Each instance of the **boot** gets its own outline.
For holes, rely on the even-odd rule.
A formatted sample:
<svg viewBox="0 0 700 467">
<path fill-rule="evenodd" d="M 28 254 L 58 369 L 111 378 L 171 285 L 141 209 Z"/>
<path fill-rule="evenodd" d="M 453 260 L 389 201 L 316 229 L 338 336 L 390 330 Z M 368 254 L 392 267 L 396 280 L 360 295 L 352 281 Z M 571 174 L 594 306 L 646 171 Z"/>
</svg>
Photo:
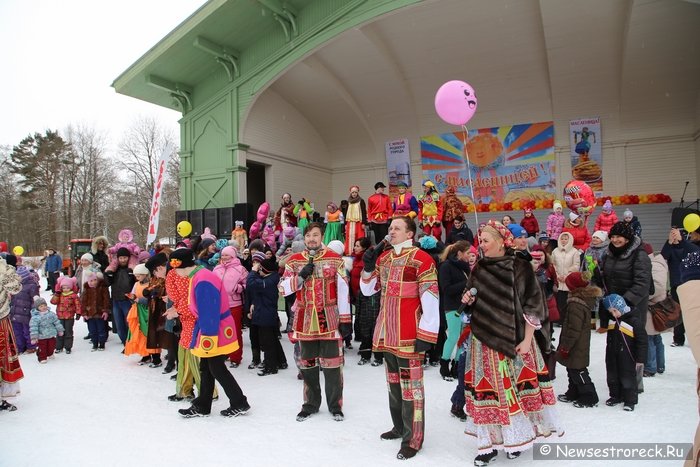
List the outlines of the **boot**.
<svg viewBox="0 0 700 467">
<path fill-rule="evenodd" d="M 254 369 L 258 367 L 260 365 L 261 361 L 261 354 L 260 349 L 252 349 L 253 358 L 252 362 L 248 367 L 248 369 Z"/>
<path fill-rule="evenodd" d="M 451 360 L 450 371 L 451 375 L 455 380 L 458 376 L 458 362 L 454 360 Z"/>
<path fill-rule="evenodd" d="M 161 366 L 162 366 L 161 354 L 152 354 L 151 357 L 152 357 L 152 361 L 149 365 L 150 368 L 157 368 Z"/>
<path fill-rule="evenodd" d="M 440 374 L 445 381 L 451 381 L 453 380 L 449 366 L 450 361 L 441 359 L 440 362 Z"/>
</svg>

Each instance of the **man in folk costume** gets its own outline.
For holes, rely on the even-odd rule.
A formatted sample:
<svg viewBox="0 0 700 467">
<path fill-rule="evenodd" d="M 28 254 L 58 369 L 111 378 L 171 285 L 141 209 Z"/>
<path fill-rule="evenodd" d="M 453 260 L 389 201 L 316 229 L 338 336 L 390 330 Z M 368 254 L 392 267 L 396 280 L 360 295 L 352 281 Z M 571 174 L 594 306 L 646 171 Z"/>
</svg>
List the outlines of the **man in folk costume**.
<svg viewBox="0 0 700 467">
<path fill-rule="evenodd" d="M 385 185 L 380 181 L 374 184 L 375 193 L 368 198 L 368 213 L 367 218 L 370 228 L 374 234 L 375 243 L 379 243 L 388 233 L 389 222 L 393 212 L 391 200 L 388 195 L 384 194 Z"/>
<path fill-rule="evenodd" d="M 22 288 L 21 280 L 14 267 L 6 263 L 5 259 L 0 258 L 0 411 L 16 411 L 17 407 L 2 398 L 14 396 L 20 392 L 19 381 L 24 376 L 21 368 L 16 346 L 14 333 L 10 317 L 10 304 L 11 296 L 19 293 Z"/>
<path fill-rule="evenodd" d="M 348 206 L 343 214 L 345 221 L 345 255 L 350 257 L 353 253 L 353 248 L 356 240 L 365 237 L 365 231 L 364 227 L 367 223 L 367 210 L 365 202 L 359 195 L 359 188 L 356 184 L 350 187 L 350 194 L 348 198 Z"/>
<path fill-rule="evenodd" d="M 422 226 L 423 231 L 428 235 L 431 235 L 437 239 L 441 239 L 442 230 L 441 227 L 441 221 L 443 214 L 442 202 L 433 182 L 427 179 L 423 185 L 424 193 L 418 197 L 418 203 L 419 207 L 418 218 Z"/>
<path fill-rule="evenodd" d="M 465 213 L 465 207 L 461 200 L 456 195 L 456 190 L 454 186 L 448 186 L 445 191 L 445 195 L 442 201 L 443 210 L 442 221 L 445 231 L 446 239 L 450 233 L 456 217 Z"/>
<path fill-rule="evenodd" d="M 389 405 L 393 428 L 380 436 L 382 440 L 402 439 L 401 447 L 397 455 L 398 460 L 412 458 L 421 448 L 424 437 L 424 393 L 422 364 L 425 351 L 437 342 L 439 325 L 439 295 L 435 263 L 429 254 L 414 246 L 413 241 L 416 231 L 416 225 L 409 216 L 392 219 L 389 231 L 391 249 L 383 252 L 368 249 L 364 258 L 364 270 L 361 277 L 360 288 L 364 295 L 370 295 L 381 289 L 381 303 L 373 338 L 373 351 L 383 352 L 389 389 Z"/>
<path fill-rule="evenodd" d="M 284 193 L 282 196 L 282 202 L 280 207 L 275 214 L 274 218 L 275 234 L 279 238 L 283 234 L 284 228 L 289 226 L 293 227 L 297 227 L 297 219 L 293 212 L 295 206 L 292 200 L 292 196 L 288 193 Z"/>
<path fill-rule="evenodd" d="M 300 342 L 300 368 L 304 384 L 304 402 L 301 410 L 297 416 L 297 421 L 302 422 L 319 411 L 321 402 L 320 373 L 319 366 L 323 368 L 328 409 L 336 421 L 343 421 L 342 402 L 343 383 L 342 368 L 344 363 L 342 335 L 346 335 L 351 322 L 348 279 L 343 258 L 322 245 L 323 224 L 314 222 L 308 225 L 304 233 L 305 251 L 293 254 L 286 262 L 284 273 L 279 285 L 280 292 L 285 296 L 296 294 L 295 313 L 292 327 L 293 333 L 292 338 Z"/>
<path fill-rule="evenodd" d="M 400 180 L 396 185 L 399 193 L 395 198 L 392 206 L 393 218 L 407 216 L 413 220 L 418 215 L 419 207 L 418 202 L 416 199 L 408 189 L 407 184 Z M 376 239 L 378 244 L 381 239 Z"/>
</svg>

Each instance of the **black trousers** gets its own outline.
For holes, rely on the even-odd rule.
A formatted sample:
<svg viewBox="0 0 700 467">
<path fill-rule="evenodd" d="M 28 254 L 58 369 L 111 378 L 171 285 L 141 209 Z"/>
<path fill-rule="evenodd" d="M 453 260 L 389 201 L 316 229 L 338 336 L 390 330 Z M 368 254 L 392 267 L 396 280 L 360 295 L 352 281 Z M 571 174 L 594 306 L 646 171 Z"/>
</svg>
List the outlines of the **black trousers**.
<svg viewBox="0 0 700 467">
<path fill-rule="evenodd" d="M 374 234 L 374 241 L 377 245 L 381 240 L 385 238 L 388 232 L 389 223 L 381 224 L 373 223 L 369 224 L 371 230 Z"/>
<path fill-rule="evenodd" d="M 276 327 L 268 326 L 256 326 L 258 331 L 258 335 L 260 347 L 264 354 L 264 368 L 270 370 L 275 370 L 279 369 L 281 365 L 286 364 L 287 362 L 280 340 L 277 336 L 278 329 Z"/>
<path fill-rule="evenodd" d="M 239 408 L 245 404 L 247 400 L 235 379 L 226 366 L 227 355 L 220 355 L 212 357 L 200 359 L 200 366 L 201 386 L 200 395 L 193 400 L 192 404 L 202 412 L 206 414 L 210 413 L 211 409 L 213 393 L 215 385 L 215 381 L 221 385 L 230 403 L 230 407 Z"/>
</svg>

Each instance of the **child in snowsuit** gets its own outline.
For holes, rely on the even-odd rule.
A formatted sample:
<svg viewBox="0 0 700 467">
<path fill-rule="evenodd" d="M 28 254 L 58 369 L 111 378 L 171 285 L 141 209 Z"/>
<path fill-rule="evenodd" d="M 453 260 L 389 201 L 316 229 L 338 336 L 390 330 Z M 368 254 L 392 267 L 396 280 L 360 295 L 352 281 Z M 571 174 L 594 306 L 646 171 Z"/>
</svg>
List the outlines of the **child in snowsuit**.
<svg viewBox="0 0 700 467">
<path fill-rule="evenodd" d="M 49 309 L 45 300 L 37 295 L 34 300 L 34 307 L 31 311 L 31 317 L 29 325 L 30 329 L 30 338 L 32 344 L 37 344 L 37 355 L 39 363 L 46 363 L 48 358 L 53 356 L 56 345 L 56 337 L 64 335 L 64 329 L 56 314 Z"/>
<path fill-rule="evenodd" d="M 81 295 L 81 299 L 82 315 L 87 324 L 92 345 L 92 351 L 104 351 L 107 337 L 107 321 L 111 306 L 109 292 L 102 278 L 102 273 L 97 274 L 91 271 L 84 274 L 85 283 L 83 285 L 83 291 Z"/>
<path fill-rule="evenodd" d="M 597 287 L 590 285 L 586 277 L 579 272 L 569 273 L 566 279 L 566 284 L 569 289 L 567 307 L 557 350 L 557 361 L 567 368 L 568 382 L 568 389 L 565 393 L 558 396 L 558 400 L 565 403 L 573 402 L 574 407 L 580 408 L 596 406 L 599 400 L 595 387 L 589 375 L 587 368 L 590 362 L 590 318 L 591 310 L 597 307 L 597 301 L 603 295 L 601 290 Z"/>
<path fill-rule="evenodd" d="M 613 406 L 623 403 L 625 411 L 633 411 L 638 401 L 638 395 L 636 375 L 638 366 L 643 368 L 647 350 L 647 338 L 636 339 L 635 335 L 644 335 L 637 314 L 631 310 L 622 296 L 615 294 L 610 294 L 603 299 L 603 306 L 601 310 L 601 326 L 607 325 L 610 315 L 614 321 L 607 326 L 606 369 L 610 398 L 606 401 L 606 405 Z"/>
<path fill-rule="evenodd" d="M 66 354 L 72 353 L 73 340 L 73 329 L 75 318 L 80 319 L 81 311 L 81 306 L 77 291 L 77 279 L 65 276 L 61 276 L 58 280 L 57 285 L 57 290 L 51 298 L 51 304 L 56 305 L 56 314 L 64 329 L 64 333 L 60 334 L 56 341 L 56 353 L 61 353 L 65 348 Z"/>
</svg>

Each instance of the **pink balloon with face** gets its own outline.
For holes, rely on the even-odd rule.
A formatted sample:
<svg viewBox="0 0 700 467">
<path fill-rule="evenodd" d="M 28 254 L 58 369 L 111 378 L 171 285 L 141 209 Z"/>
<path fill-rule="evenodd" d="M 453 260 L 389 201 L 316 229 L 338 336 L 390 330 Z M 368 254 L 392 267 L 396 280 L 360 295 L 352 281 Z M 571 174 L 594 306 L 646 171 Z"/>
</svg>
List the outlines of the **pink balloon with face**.
<svg viewBox="0 0 700 467">
<path fill-rule="evenodd" d="M 437 113 L 442 120 L 453 125 L 465 125 L 474 115 L 477 109 L 478 101 L 474 90 L 472 86 L 465 82 L 457 80 L 445 82 L 438 90 L 435 97 L 435 108 Z"/>
</svg>

